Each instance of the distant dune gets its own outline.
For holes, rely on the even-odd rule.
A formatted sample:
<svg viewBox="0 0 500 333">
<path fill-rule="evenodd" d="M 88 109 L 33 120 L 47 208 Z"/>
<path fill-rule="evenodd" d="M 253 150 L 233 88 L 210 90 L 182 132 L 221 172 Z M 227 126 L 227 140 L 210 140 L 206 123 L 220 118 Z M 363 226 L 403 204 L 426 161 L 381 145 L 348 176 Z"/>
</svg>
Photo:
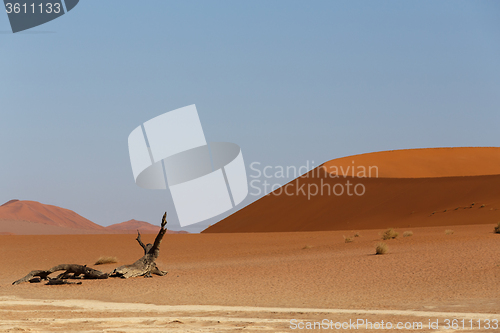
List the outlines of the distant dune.
<svg viewBox="0 0 500 333">
<path fill-rule="evenodd" d="M 161 227 L 142 221 L 138 221 L 133 219 L 128 221 L 111 225 L 106 227 L 107 230 L 115 231 L 119 231 L 121 233 L 136 233 L 138 229 L 142 233 L 157 233 Z"/>
<path fill-rule="evenodd" d="M 7 235 L 11 234 L 16 235 L 62 235 L 85 234 L 96 234 L 111 233 L 103 229 L 89 229 L 73 228 L 50 225 L 22 220 L 6 220 L 0 219 L 0 235 Z"/>
<path fill-rule="evenodd" d="M 70 210 L 51 205 L 47 205 L 32 201 L 12 200 L 0 206 L 0 232 L 8 232 L 16 234 L 37 234 L 94 233 L 105 232 L 104 227 L 94 223 L 89 220 Z"/>
<path fill-rule="evenodd" d="M 114 233 L 127 234 L 137 233 L 137 230 L 139 230 L 141 234 L 157 234 L 160 229 L 160 227 L 147 222 L 142 221 L 138 221 L 134 219 L 128 221 L 111 225 L 106 227 L 107 230 Z M 167 230 L 168 234 L 186 234 L 189 232 L 183 231 L 175 231 Z"/>
<path fill-rule="evenodd" d="M 127 234 L 136 233 L 138 229 L 144 234 L 152 233 L 157 234 L 159 227 L 146 222 L 141 221 L 131 220 L 106 227 L 98 225 L 70 210 L 51 205 L 48 205 L 33 201 L 15 200 L 11 200 L 0 206 L 0 235 L 50 235 L 73 234 Z M 177 232 L 168 230 L 167 233 L 173 234 L 180 233 L 188 233 L 184 231 Z"/>
<path fill-rule="evenodd" d="M 359 155 L 332 160 L 315 169 L 206 229 L 203 233 L 345 230 L 378 229 L 392 227 L 421 227 L 497 223 L 500 219 L 500 148 L 440 148 L 391 151 Z"/>
</svg>

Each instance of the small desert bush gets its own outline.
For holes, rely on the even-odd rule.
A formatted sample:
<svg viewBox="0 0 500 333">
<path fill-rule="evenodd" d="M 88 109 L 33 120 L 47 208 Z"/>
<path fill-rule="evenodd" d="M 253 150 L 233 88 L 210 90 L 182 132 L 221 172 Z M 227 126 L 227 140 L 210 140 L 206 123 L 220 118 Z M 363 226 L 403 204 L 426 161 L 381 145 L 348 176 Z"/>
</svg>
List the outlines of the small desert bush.
<svg viewBox="0 0 500 333">
<path fill-rule="evenodd" d="M 311 245 L 307 245 L 302 248 L 303 250 L 307 249 L 311 249 L 313 247 Z"/>
<path fill-rule="evenodd" d="M 96 262 L 95 265 L 100 265 L 104 264 L 117 263 L 118 261 L 116 257 L 105 256 L 101 256 Z"/>
<path fill-rule="evenodd" d="M 354 241 L 354 237 L 349 237 L 343 236 L 344 238 L 345 243 L 349 243 Z"/>
<path fill-rule="evenodd" d="M 403 237 L 409 237 L 413 235 L 413 232 L 411 231 L 406 231 L 403 233 Z"/>
<path fill-rule="evenodd" d="M 384 240 L 394 239 L 400 234 L 394 230 L 395 229 L 391 228 L 387 230 L 386 230 L 382 236 L 383 241 Z"/>
<path fill-rule="evenodd" d="M 494 232 L 500 234 L 500 223 L 499 221 L 496 227 L 495 225 Z"/>
<path fill-rule="evenodd" d="M 452 230 L 447 229 L 449 230 L 445 230 L 445 234 L 447 235 L 451 235 L 454 234 L 454 231 Z"/>
<path fill-rule="evenodd" d="M 358 232 L 354 234 L 354 237 L 361 237 L 359 233 Z"/>
<path fill-rule="evenodd" d="M 378 243 L 376 247 L 376 255 L 383 254 L 387 253 L 388 249 L 388 247 L 386 243 Z"/>
</svg>

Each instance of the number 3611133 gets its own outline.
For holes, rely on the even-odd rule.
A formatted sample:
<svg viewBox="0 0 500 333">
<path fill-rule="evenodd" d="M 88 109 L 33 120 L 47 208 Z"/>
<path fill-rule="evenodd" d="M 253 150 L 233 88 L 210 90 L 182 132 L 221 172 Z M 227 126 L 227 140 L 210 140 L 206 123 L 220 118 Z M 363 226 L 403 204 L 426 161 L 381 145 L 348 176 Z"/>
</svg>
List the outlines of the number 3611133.
<svg viewBox="0 0 500 333">
<path fill-rule="evenodd" d="M 39 13 L 41 14 L 45 13 L 49 14 L 53 13 L 57 14 L 61 12 L 61 3 L 44 3 L 46 4 L 40 3 L 39 5 L 23 3 L 24 4 L 16 3 L 6 3 L 6 12 L 9 14 L 13 13 L 18 14 L 22 13 L 23 14 L 35 14 Z"/>
</svg>

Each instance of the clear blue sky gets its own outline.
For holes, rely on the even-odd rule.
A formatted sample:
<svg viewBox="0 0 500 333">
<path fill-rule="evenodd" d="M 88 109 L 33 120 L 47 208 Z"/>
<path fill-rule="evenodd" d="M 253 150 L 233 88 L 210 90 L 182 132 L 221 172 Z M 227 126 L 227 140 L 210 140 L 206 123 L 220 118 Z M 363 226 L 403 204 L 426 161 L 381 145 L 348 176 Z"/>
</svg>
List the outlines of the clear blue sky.
<svg viewBox="0 0 500 333">
<path fill-rule="evenodd" d="M 99 224 L 108 225 L 134 218 L 158 224 L 163 211 L 172 207 L 165 192 L 140 189 L 135 185 L 128 156 L 127 137 L 136 126 L 162 113 L 196 103 L 208 141 L 228 141 L 240 144 L 247 167 L 256 161 L 266 165 L 302 165 L 309 161 L 318 164 L 337 157 L 374 151 L 409 148 L 455 146 L 499 146 L 500 113 L 500 1 L 360 1 L 222 0 L 178 1 L 82 0 L 72 11 L 58 19 L 23 33 L 11 34 L 7 14 L 0 14 L 0 203 L 14 198 L 38 201 L 70 209 Z M 186 229 L 198 232 L 216 219 Z"/>
</svg>

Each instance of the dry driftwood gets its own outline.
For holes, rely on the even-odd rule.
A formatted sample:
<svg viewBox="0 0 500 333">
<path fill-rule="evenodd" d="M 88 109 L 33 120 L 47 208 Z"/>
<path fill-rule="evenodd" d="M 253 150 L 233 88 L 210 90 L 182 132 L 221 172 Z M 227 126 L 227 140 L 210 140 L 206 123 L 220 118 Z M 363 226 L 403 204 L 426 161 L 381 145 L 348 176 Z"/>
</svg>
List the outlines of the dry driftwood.
<svg viewBox="0 0 500 333">
<path fill-rule="evenodd" d="M 49 282 L 55 280 L 61 280 L 71 278 L 99 279 L 107 279 L 109 275 L 100 271 L 84 266 L 86 265 L 68 264 L 63 264 L 52 267 L 48 270 L 34 270 L 24 277 L 14 282 L 13 281 L 13 286 L 25 282 L 38 282 L 41 280 L 49 280 Z M 65 271 L 52 280 L 48 276 L 53 273 L 58 271 Z M 48 284 L 56 284 L 54 281 Z M 39 279 L 38 281 L 37 276 Z"/>
<path fill-rule="evenodd" d="M 144 256 L 131 265 L 126 265 L 118 267 L 111 273 L 106 273 L 90 268 L 85 265 L 71 264 L 63 264 L 55 266 L 47 270 L 34 270 L 22 278 L 12 283 L 15 285 L 25 282 L 39 282 L 42 280 L 48 280 L 47 285 L 72 284 L 81 284 L 81 282 L 75 283 L 64 281 L 67 279 L 107 279 L 109 276 L 127 278 L 141 276 L 152 277 L 152 274 L 163 276 L 167 274 L 167 272 L 159 270 L 155 262 L 159 254 L 161 240 L 167 231 L 165 227 L 167 223 L 166 218 L 167 213 L 165 213 L 162 219 L 161 228 L 156 237 L 154 243 L 145 245 L 142 241 L 139 231 L 136 239 L 144 251 Z M 58 271 L 65 271 L 54 278 L 50 278 L 49 275 Z"/>
<path fill-rule="evenodd" d="M 125 265 L 117 268 L 109 275 L 114 277 L 114 276 L 125 278 L 135 277 L 139 276 L 152 277 L 152 274 L 163 276 L 168 273 L 158 269 L 155 262 L 159 254 L 161 241 L 166 232 L 166 228 L 165 227 L 167 223 L 166 218 L 167 213 L 165 213 L 162 219 L 161 228 L 155 239 L 154 244 L 149 244 L 145 245 L 141 240 L 141 236 L 139 232 L 136 239 L 143 249 L 144 251 L 144 256 L 131 265 Z"/>
</svg>

